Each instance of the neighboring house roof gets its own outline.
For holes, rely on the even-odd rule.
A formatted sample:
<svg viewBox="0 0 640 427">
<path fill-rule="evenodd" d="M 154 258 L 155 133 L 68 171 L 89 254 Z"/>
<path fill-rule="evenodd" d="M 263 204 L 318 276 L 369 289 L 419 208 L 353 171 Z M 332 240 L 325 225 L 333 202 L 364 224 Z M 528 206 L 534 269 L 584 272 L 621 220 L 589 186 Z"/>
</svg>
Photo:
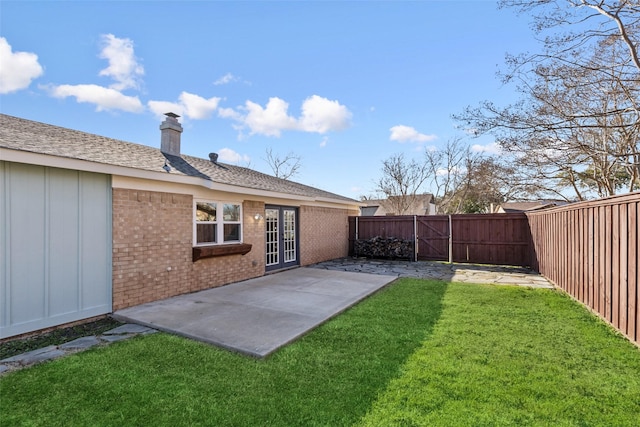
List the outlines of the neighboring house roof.
<svg viewBox="0 0 640 427">
<path fill-rule="evenodd" d="M 6 115 L 0 113 L 0 148 L 79 160 L 164 174 L 161 180 L 167 180 L 167 175 L 175 177 L 183 176 L 198 178 L 208 181 L 245 188 L 298 196 L 341 203 L 360 204 L 356 200 L 295 182 L 278 178 L 246 168 L 185 155 L 175 156 L 164 153 L 158 148 L 132 143 Z M 171 166 L 169 172 L 164 169 L 165 165 Z"/>
<path fill-rule="evenodd" d="M 553 202 L 543 201 L 531 201 L 529 202 L 508 202 L 504 203 L 499 207 L 498 212 L 511 213 L 540 210 L 557 206 L 557 203 Z"/>
<path fill-rule="evenodd" d="M 374 216 L 395 215 L 393 199 L 398 199 L 402 196 L 392 196 L 387 199 L 370 199 L 361 201 L 367 206 L 361 207 L 361 216 Z M 416 195 L 414 201 L 404 214 L 405 215 L 427 215 L 432 213 L 433 199 L 433 195 L 428 193 L 424 194 Z"/>
</svg>

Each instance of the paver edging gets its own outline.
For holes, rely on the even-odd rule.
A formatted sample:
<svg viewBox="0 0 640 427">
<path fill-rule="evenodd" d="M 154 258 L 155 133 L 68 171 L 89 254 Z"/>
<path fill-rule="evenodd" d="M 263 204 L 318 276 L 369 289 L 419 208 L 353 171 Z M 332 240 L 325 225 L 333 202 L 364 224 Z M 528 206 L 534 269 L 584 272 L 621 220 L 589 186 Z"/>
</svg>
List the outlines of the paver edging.
<svg viewBox="0 0 640 427">
<path fill-rule="evenodd" d="M 84 351 L 94 347 L 105 346 L 114 342 L 132 338 L 136 336 L 149 334 L 157 332 L 157 330 L 144 326 L 132 324 L 125 324 L 103 333 L 99 335 L 92 335 L 78 338 L 74 340 L 58 345 L 52 345 L 0 360 L 0 376 L 41 363 L 57 359 L 66 356 Z"/>
</svg>

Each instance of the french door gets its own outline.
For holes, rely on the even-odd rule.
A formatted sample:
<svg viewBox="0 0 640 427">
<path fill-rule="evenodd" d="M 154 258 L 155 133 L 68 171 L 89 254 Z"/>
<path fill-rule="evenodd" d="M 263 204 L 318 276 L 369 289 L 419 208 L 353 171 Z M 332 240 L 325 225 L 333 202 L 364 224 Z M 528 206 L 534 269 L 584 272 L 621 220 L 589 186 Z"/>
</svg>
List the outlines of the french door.
<svg viewBox="0 0 640 427">
<path fill-rule="evenodd" d="M 281 206 L 266 206 L 265 213 L 266 251 L 266 271 L 276 270 L 293 266 L 299 265 L 298 213 L 297 208 Z"/>
</svg>

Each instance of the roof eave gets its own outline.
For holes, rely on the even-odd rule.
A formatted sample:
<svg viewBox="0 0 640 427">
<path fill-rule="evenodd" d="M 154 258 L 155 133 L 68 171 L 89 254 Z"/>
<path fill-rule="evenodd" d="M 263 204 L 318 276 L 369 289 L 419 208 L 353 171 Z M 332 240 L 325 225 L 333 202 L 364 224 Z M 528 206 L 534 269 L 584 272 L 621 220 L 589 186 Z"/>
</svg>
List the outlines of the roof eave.
<svg viewBox="0 0 640 427">
<path fill-rule="evenodd" d="M 155 181 L 193 185 L 203 187 L 211 190 L 256 196 L 309 202 L 326 203 L 348 206 L 357 206 L 359 203 L 345 200 L 321 197 L 311 197 L 235 185 L 221 183 L 201 178 L 178 174 L 146 170 L 90 161 L 12 149 L 0 147 L 0 159 L 11 162 L 68 169 L 134 178 L 146 179 Z"/>
</svg>

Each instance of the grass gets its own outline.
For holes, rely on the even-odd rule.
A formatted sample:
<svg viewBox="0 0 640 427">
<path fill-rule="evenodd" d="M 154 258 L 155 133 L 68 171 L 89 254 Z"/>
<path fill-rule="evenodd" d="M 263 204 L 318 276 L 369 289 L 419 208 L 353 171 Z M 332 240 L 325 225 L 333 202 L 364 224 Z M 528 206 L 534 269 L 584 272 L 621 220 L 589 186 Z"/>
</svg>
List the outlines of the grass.
<svg viewBox="0 0 640 427">
<path fill-rule="evenodd" d="M 402 279 L 265 360 L 256 360 L 172 335 L 156 334 L 127 340 L 0 377 L 0 425 L 80 425 L 226 425 L 325 426 L 516 425 L 635 426 L 640 418 L 640 351 L 572 300 L 555 291 L 507 287 L 469 285 L 412 279 Z"/>
</svg>

